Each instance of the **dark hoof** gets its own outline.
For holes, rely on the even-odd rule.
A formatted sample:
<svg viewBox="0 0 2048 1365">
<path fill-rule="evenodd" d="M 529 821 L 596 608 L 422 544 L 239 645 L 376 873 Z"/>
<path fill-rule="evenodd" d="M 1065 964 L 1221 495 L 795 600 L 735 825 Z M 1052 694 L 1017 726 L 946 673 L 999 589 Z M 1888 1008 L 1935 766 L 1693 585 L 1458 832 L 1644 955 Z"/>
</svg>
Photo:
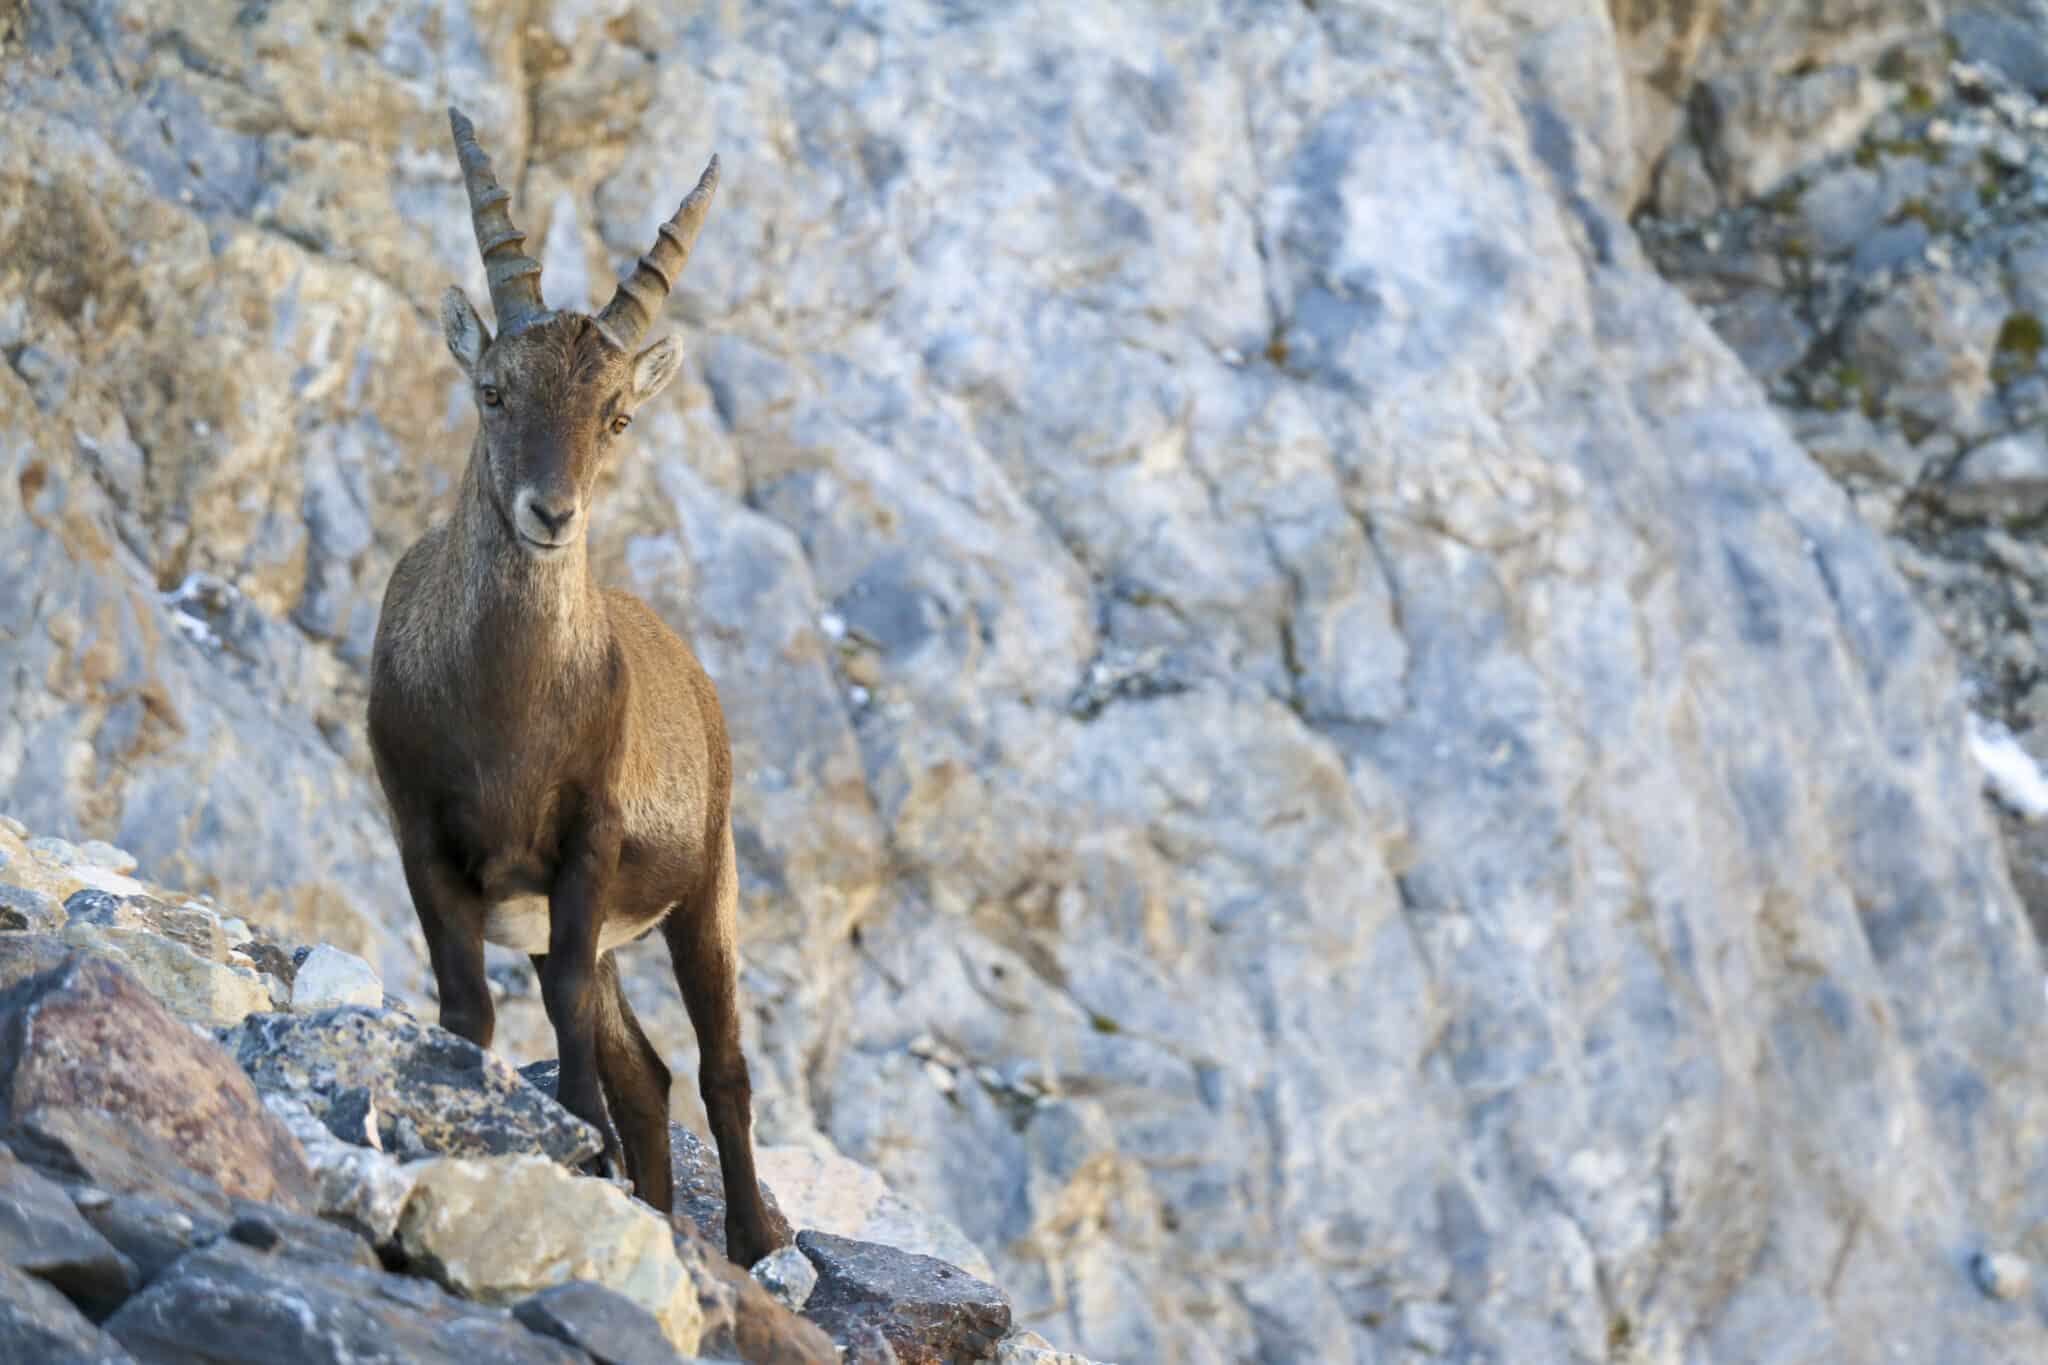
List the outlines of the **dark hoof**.
<svg viewBox="0 0 2048 1365">
<path fill-rule="evenodd" d="M 744 1233 L 728 1223 L 727 1254 L 730 1261 L 743 1268 L 750 1269 L 757 1263 L 783 1246 L 790 1244 L 788 1240 L 779 1240 L 765 1232 Z"/>
<path fill-rule="evenodd" d="M 608 1146 L 606 1151 L 583 1162 L 579 1168 L 582 1174 L 630 1187 L 622 1150 L 614 1146 Z"/>
</svg>

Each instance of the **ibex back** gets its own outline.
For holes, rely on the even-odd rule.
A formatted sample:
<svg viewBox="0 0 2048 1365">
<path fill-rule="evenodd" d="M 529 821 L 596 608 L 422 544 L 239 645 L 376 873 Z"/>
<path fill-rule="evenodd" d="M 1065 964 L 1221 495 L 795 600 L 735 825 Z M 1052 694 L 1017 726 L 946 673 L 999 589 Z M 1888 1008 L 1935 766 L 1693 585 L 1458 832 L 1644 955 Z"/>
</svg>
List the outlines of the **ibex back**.
<svg viewBox="0 0 2048 1365">
<path fill-rule="evenodd" d="M 729 813 L 731 753 L 715 688 L 690 650 L 635 596 L 591 582 L 585 533 L 595 479 L 617 451 L 635 409 L 653 398 L 676 372 L 679 350 L 671 338 L 634 352 L 688 257 L 717 185 L 717 158 L 598 316 L 545 308 L 539 275 L 467 119 L 449 111 L 499 330 L 494 338 L 459 288 L 446 292 L 441 313 L 449 349 L 470 379 L 481 422 L 451 517 L 430 529 L 400 560 L 387 587 L 373 655 L 368 736 L 438 986 L 443 1025 L 487 1048 L 495 1022 L 483 964 L 486 940 L 532 953 L 559 1053 L 559 1100 L 606 1135 L 605 1163 L 624 1170 L 641 1199 L 666 1213 L 672 1204 L 667 1068 L 629 1010 L 610 950 L 659 924 L 701 1049 L 699 1082 L 728 1193 L 727 1255 L 748 1265 L 775 1247 L 754 1171 L 748 1069 L 741 1051 L 735 952 L 737 881 Z"/>
</svg>

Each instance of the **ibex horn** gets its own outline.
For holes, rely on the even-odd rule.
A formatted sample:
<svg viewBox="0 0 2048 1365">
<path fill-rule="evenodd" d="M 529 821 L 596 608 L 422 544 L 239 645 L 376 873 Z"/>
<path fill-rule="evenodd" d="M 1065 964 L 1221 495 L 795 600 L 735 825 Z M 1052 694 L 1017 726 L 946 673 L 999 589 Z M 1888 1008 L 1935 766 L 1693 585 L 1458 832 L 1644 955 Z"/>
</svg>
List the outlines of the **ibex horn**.
<svg viewBox="0 0 2048 1365">
<path fill-rule="evenodd" d="M 719 160 L 713 155 L 694 189 L 684 199 L 673 217 L 659 227 L 657 239 L 646 254 L 642 255 L 598 317 L 598 325 L 623 349 L 632 349 L 648 331 L 687 261 L 700 231 L 719 180 Z"/>
<path fill-rule="evenodd" d="M 507 206 L 511 194 L 499 185 L 469 119 L 452 106 L 447 110 L 472 212 L 473 228 L 486 270 L 491 301 L 500 334 L 516 329 L 520 322 L 546 313 L 540 286 L 541 264 L 523 252 L 524 234 L 512 224 Z"/>
</svg>

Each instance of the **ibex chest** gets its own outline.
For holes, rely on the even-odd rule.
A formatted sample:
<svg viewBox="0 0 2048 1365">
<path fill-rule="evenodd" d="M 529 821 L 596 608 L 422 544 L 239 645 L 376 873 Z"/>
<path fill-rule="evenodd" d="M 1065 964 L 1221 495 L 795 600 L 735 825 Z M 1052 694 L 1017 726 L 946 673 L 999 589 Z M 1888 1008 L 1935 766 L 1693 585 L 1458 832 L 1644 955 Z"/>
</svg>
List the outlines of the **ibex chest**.
<svg viewBox="0 0 2048 1365">
<path fill-rule="evenodd" d="M 549 790 L 533 809 L 499 799 L 489 786 L 449 802 L 442 825 L 448 859 L 461 869 L 485 908 L 484 935 L 488 941 L 529 954 L 547 952 L 551 921 L 549 899 L 577 834 L 582 793 L 560 788 Z M 682 892 L 677 877 L 658 850 L 676 846 L 675 838 L 650 840 L 642 830 L 624 838 L 603 895 L 600 952 L 632 939 L 653 925 Z"/>
</svg>

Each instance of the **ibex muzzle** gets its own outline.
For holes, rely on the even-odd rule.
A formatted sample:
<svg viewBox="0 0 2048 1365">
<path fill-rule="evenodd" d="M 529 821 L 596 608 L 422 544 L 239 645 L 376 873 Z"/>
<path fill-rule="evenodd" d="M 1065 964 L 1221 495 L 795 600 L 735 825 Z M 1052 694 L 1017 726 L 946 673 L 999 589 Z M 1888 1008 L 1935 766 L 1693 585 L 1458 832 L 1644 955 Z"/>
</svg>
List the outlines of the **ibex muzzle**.
<svg viewBox="0 0 2048 1365">
<path fill-rule="evenodd" d="M 487 940 L 532 953 L 560 1055 L 559 1100 L 606 1135 L 606 1161 L 624 1168 L 640 1197 L 664 1212 L 672 1205 L 667 1068 L 626 1004 L 611 951 L 659 925 L 701 1048 L 699 1082 L 728 1193 L 727 1254 L 749 1265 L 777 1244 L 754 1173 L 748 1068 L 741 1050 L 735 947 L 737 872 L 730 821 L 731 751 L 715 689 L 691 651 L 635 596 L 590 582 L 585 528 L 596 475 L 615 454 L 635 412 L 674 376 L 680 352 L 671 339 L 635 351 L 688 257 L 717 185 L 717 158 L 598 316 L 547 309 L 539 275 L 467 119 L 449 111 L 499 330 L 494 338 L 460 289 L 447 291 L 441 310 L 449 349 L 471 380 L 480 422 L 455 508 L 402 556 L 387 587 L 373 655 L 369 715 L 370 742 L 435 975 L 444 1026 L 487 1047 L 495 1025 L 482 952 Z"/>
</svg>

